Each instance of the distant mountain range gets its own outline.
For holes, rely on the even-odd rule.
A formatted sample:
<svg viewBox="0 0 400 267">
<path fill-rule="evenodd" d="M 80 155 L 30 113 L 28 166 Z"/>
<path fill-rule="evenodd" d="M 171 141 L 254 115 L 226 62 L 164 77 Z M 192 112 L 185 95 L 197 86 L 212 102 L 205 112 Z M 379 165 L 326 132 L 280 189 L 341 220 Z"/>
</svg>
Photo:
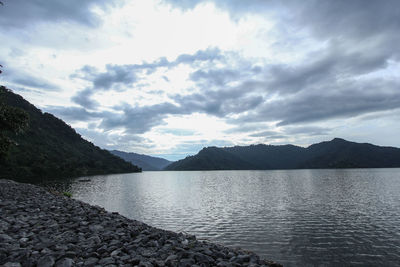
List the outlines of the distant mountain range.
<svg viewBox="0 0 400 267">
<path fill-rule="evenodd" d="M 167 166 L 173 162 L 167 160 L 163 158 L 149 156 L 147 155 L 139 154 L 131 152 L 125 152 L 116 150 L 112 150 L 111 153 L 131 163 L 140 167 L 144 171 L 158 171 L 162 170 Z"/>
<path fill-rule="evenodd" d="M 133 165 L 85 140 L 72 128 L 64 122 L 51 114 L 43 112 L 27 101 L 20 96 L 0 85 L 0 101 L 5 105 L 22 109 L 28 114 L 29 118 L 28 127 L 22 134 L 9 136 L 17 143 L 11 147 L 5 159 L 0 160 L 0 178 L 7 178 L 32 182 L 38 179 L 72 177 L 101 174 L 138 172 L 141 171 L 139 167 Z"/>
<path fill-rule="evenodd" d="M 291 145 L 267 145 L 261 144 L 257 145 L 228 147 L 221 148 L 217 147 L 210 147 L 204 148 L 197 154 L 175 162 L 166 167 L 166 170 L 257 170 L 280 169 L 297 169 L 320 168 L 371 168 L 400 167 L 400 149 L 392 147 L 383 147 L 365 143 L 357 143 L 338 138 L 332 140 L 311 145 L 307 148 Z"/>
</svg>

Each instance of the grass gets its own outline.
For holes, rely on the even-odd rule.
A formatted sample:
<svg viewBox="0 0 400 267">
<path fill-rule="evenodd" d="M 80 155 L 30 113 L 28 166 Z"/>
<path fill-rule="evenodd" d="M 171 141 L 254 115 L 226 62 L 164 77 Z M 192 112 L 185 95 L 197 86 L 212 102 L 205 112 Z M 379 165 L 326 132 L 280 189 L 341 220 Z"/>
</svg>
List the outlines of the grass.
<svg viewBox="0 0 400 267">
<path fill-rule="evenodd" d="M 70 198 L 72 197 L 72 193 L 68 192 L 63 192 L 63 195 Z"/>
</svg>

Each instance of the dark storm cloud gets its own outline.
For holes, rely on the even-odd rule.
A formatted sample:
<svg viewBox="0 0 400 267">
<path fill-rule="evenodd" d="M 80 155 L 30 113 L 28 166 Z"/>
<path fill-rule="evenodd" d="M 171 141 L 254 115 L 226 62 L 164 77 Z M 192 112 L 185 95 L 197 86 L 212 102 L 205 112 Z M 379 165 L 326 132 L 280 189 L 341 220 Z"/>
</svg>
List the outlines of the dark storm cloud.
<svg viewBox="0 0 400 267">
<path fill-rule="evenodd" d="M 0 10 L 0 24 L 6 28 L 16 28 L 25 27 L 40 22 L 64 22 L 62 21 L 74 22 L 90 26 L 95 26 L 100 22 L 100 18 L 91 9 L 95 7 L 106 8 L 115 1 L 97 0 L 87 0 L 83 1 L 79 0 L 72 0 L 68 1 L 60 0 L 10 0 L 3 0 L 4 6 Z"/>
</svg>

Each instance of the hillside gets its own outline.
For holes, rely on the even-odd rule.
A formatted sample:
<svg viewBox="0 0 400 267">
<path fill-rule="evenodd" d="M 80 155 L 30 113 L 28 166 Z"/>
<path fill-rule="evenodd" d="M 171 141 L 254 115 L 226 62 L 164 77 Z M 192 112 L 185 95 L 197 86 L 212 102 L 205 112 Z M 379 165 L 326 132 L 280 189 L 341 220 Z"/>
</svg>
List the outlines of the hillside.
<svg viewBox="0 0 400 267">
<path fill-rule="evenodd" d="M 21 134 L 11 137 L 18 144 L 12 146 L 8 154 L 8 157 L 0 162 L 0 178 L 8 178 L 27 181 L 32 181 L 36 179 L 49 178 L 74 177 L 88 175 L 118 173 L 138 172 L 141 169 L 117 157 L 85 140 L 72 128 L 64 122 L 51 114 L 42 112 L 20 96 L 12 92 L 4 87 L 0 87 L 1 100 L 7 105 L 19 108 L 25 111 L 29 116 L 28 128 Z"/>
<path fill-rule="evenodd" d="M 275 146 L 271 145 L 262 145 L 240 146 L 219 148 L 215 147 L 210 147 L 202 149 L 198 154 L 173 163 L 165 168 L 167 170 L 227 170 L 250 169 L 264 170 L 271 169 L 293 169 L 316 168 L 373 168 L 400 167 L 400 149 L 392 147 L 382 147 L 370 144 L 350 142 L 343 139 L 335 138 L 333 140 L 312 145 L 306 148 L 290 145 Z"/>
<path fill-rule="evenodd" d="M 112 150 L 111 153 L 133 164 L 138 166 L 144 171 L 159 171 L 163 169 L 167 166 L 173 162 L 167 160 L 163 158 L 149 156 L 147 155 L 139 154 L 131 152 L 125 152 L 116 150 Z"/>
<path fill-rule="evenodd" d="M 215 147 L 209 147 L 207 148 L 203 148 L 197 155 L 193 156 L 189 156 L 182 160 L 177 161 L 167 166 L 164 170 L 228 170 L 256 169 L 256 166 L 248 162 L 243 160 L 239 157 L 233 153 L 228 152 L 223 149 Z"/>
</svg>

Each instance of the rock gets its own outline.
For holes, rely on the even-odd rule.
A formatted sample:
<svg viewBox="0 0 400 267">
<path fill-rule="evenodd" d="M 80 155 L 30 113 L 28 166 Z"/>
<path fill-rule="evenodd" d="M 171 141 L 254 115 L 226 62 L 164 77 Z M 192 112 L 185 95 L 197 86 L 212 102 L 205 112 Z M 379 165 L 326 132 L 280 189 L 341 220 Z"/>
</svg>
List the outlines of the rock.
<svg viewBox="0 0 400 267">
<path fill-rule="evenodd" d="M 21 264 L 19 263 L 12 262 L 8 262 L 4 264 L 3 267 L 21 267 Z"/>
<path fill-rule="evenodd" d="M 114 264 L 115 262 L 113 258 L 112 257 L 108 257 L 106 258 L 100 259 L 99 264 L 102 265 Z"/>
<path fill-rule="evenodd" d="M 166 262 L 172 261 L 177 259 L 179 257 L 176 255 L 171 255 L 167 257 L 165 261 Z"/>
<path fill-rule="evenodd" d="M 4 234 L 0 234 L 0 242 L 12 242 L 14 239 L 9 236 L 10 235 Z"/>
<path fill-rule="evenodd" d="M 37 267 L 50 267 L 54 266 L 55 262 L 54 258 L 52 256 L 46 255 L 44 256 L 43 256 L 38 260 Z"/>
<path fill-rule="evenodd" d="M 89 257 L 91 258 L 86 259 L 84 263 L 84 266 L 94 266 L 99 260 L 100 259 L 93 257 Z"/>
<path fill-rule="evenodd" d="M 115 249 L 117 250 L 112 251 L 110 255 L 113 257 L 114 257 L 120 254 L 121 252 L 121 250 L 119 249 Z"/>
<path fill-rule="evenodd" d="M 56 262 L 56 263 L 55 267 L 69 267 L 73 266 L 75 262 L 70 258 L 64 258 L 60 260 Z"/>
<path fill-rule="evenodd" d="M 103 230 L 104 228 L 103 226 L 99 225 L 90 225 L 89 228 L 90 231 L 94 232 L 98 232 Z"/>
</svg>

